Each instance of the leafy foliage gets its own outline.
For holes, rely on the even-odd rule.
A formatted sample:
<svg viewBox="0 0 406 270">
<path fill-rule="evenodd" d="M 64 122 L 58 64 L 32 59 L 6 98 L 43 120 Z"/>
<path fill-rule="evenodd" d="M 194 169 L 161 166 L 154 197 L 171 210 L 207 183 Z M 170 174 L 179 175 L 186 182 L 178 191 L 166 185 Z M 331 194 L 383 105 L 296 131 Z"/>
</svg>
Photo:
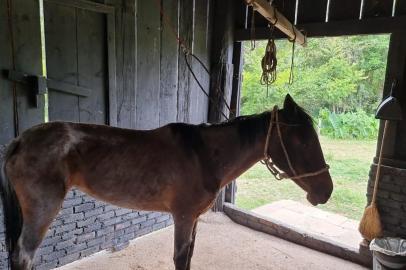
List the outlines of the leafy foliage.
<svg viewBox="0 0 406 270">
<path fill-rule="evenodd" d="M 368 114 L 364 111 L 360 109 L 354 112 L 349 112 L 345 113 L 337 114 L 326 109 L 321 109 L 319 115 L 319 119 L 320 130 L 321 134 L 331 138 L 342 139 L 372 139 L 377 137 L 378 131 L 378 120 L 375 119 L 373 115 Z"/>
<path fill-rule="evenodd" d="M 294 82 L 291 86 L 289 82 L 292 48 L 288 41 L 276 41 L 278 62 L 276 82 L 269 87 L 268 96 L 266 86 L 260 84 L 261 69 L 260 64 L 267 42 L 259 42 L 256 50 L 251 51 L 247 42 L 245 46 L 245 62 L 243 74 L 243 82 L 241 104 L 242 114 L 251 114 L 271 109 L 274 104 L 282 104 L 285 94 L 290 93 L 298 103 L 311 113 L 315 117 L 325 114 L 327 109 L 331 113 L 328 118 L 337 120 L 336 125 L 349 125 L 353 127 L 335 129 L 335 131 L 321 131 L 330 136 L 361 138 L 369 138 L 375 134 L 376 121 L 372 120 L 372 115 L 381 99 L 388 51 L 389 35 L 376 35 L 372 36 L 353 36 L 330 38 L 319 38 L 309 39 L 308 46 L 304 48 L 296 46 L 294 74 Z M 333 126 L 331 121 L 329 122 L 326 117 L 323 121 L 324 127 Z M 362 127 L 358 125 L 367 125 Z"/>
</svg>

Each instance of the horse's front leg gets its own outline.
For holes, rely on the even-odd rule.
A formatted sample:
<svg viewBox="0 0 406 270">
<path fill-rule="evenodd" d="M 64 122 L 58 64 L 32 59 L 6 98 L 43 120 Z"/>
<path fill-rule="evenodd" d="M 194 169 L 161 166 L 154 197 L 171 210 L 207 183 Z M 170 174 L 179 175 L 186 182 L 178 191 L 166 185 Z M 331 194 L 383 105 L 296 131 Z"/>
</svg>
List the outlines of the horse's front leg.
<svg viewBox="0 0 406 270">
<path fill-rule="evenodd" d="M 197 224 L 197 218 L 196 220 L 193 227 L 192 236 L 192 241 L 190 247 L 188 258 L 187 268 L 185 269 L 190 269 L 191 265 L 191 259 L 193 255 L 195 243 L 196 234 Z"/>
<path fill-rule="evenodd" d="M 191 246 L 193 242 L 193 232 L 197 219 L 190 215 L 186 215 L 180 214 L 178 215 L 174 215 L 175 230 L 174 255 L 174 261 L 176 270 L 189 270 L 190 268 L 191 250 Z"/>
</svg>

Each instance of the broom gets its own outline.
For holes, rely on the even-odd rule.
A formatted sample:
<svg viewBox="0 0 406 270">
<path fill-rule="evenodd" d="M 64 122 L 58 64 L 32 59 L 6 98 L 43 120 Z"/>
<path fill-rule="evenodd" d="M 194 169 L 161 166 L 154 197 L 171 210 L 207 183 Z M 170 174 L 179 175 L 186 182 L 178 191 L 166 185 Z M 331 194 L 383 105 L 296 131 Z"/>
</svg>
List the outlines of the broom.
<svg viewBox="0 0 406 270">
<path fill-rule="evenodd" d="M 385 122 L 381 144 L 375 180 L 372 199 L 370 205 L 365 208 L 362 218 L 359 225 L 359 231 L 366 240 L 371 241 L 372 239 L 382 237 L 383 233 L 382 226 L 379 213 L 376 202 L 376 198 L 378 189 L 378 185 L 380 177 L 381 162 L 384 143 L 385 141 L 386 132 L 388 124 L 388 120 L 385 120 Z"/>
</svg>

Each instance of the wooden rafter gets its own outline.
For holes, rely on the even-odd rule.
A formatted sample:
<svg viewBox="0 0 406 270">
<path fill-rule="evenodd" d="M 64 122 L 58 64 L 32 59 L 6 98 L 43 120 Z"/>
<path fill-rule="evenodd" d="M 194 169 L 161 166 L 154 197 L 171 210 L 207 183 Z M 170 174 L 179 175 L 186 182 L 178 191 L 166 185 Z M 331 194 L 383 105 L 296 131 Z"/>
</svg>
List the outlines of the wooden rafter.
<svg viewBox="0 0 406 270">
<path fill-rule="evenodd" d="M 265 0 L 245 0 L 246 4 L 252 6 L 259 13 L 271 23 L 275 25 L 278 29 L 288 36 L 290 40 L 295 40 L 295 42 L 303 46 L 306 46 L 306 37 L 281 13 L 277 9 L 272 6 Z"/>
</svg>

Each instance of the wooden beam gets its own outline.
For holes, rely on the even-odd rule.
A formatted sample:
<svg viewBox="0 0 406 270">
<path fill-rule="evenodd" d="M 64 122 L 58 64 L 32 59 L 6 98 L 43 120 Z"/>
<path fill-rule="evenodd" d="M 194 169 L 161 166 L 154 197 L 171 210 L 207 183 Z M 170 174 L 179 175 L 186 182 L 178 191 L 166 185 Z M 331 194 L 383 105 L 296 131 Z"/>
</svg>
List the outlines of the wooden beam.
<svg viewBox="0 0 406 270">
<path fill-rule="evenodd" d="M 275 25 L 280 31 L 287 35 L 290 39 L 295 40 L 295 42 L 303 46 L 306 46 L 306 37 L 282 14 L 275 8 L 270 5 L 266 0 L 245 0 L 247 4 L 252 6 L 258 12 L 271 23 Z"/>
<path fill-rule="evenodd" d="M 72 0 L 68 1 L 62 0 L 44 0 L 47 2 L 54 3 L 70 7 L 73 7 L 78 8 L 100 13 L 106 13 L 106 14 L 110 13 L 114 13 L 115 10 L 114 7 L 103 4 L 98 3 L 85 0 Z"/>
<path fill-rule="evenodd" d="M 311 23 L 298 25 L 297 27 L 301 29 L 305 29 L 308 37 L 328 37 L 348 35 L 380 34 L 389 34 L 396 31 L 401 31 L 406 28 L 406 16 L 398 16 L 400 17 L 375 18 L 359 20 L 332 21 L 325 23 Z M 234 35 L 235 41 L 246 41 L 251 40 L 250 29 L 236 29 Z M 269 38 L 269 29 L 264 27 L 265 28 L 257 28 L 255 32 L 255 38 L 258 40 L 264 40 Z M 276 38 L 284 38 L 283 34 L 279 32 L 275 32 Z"/>
</svg>

